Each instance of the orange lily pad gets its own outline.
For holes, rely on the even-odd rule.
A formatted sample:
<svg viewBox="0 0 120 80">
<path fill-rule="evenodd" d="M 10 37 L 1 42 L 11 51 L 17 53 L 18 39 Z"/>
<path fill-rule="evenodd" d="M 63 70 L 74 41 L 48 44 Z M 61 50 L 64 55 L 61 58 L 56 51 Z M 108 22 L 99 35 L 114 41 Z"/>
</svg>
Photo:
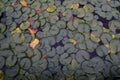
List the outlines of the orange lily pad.
<svg viewBox="0 0 120 80">
<path fill-rule="evenodd" d="M 28 28 L 29 32 L 33 35 L 37 32 L 37 29 Z"/>
<path fill-rule="evenodd" d="M 26 7 L 27 5 L 27 4 L 26 0 L 21 0 L 20 2 L 23 7 Z"/>
</svg>

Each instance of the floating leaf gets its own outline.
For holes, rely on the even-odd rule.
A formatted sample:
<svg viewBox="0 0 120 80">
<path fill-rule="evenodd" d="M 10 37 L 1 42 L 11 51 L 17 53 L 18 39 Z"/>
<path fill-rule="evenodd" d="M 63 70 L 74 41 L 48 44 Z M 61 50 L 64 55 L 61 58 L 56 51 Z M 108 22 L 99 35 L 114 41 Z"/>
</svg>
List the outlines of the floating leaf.
<svg viewBox="0 0 120 80">
<path fill-rule="evenodd" d="M 103 45 L 107 48 L 110 48 L 110 44 L 105 44 Z"/>
<path fill-rule="evenodd" d="M 28 28 L 29 32 L 33 35 L 37 32 L 37 29 Z"/>
<path fill-rule="evenodd" d="M 99 42 L 100 42 L 100 38 L 95 35 L 96 34 L 91 33 L 90 36 L 92 41 Z"/>
<path fill-rule="evenodd" d="M 4 80 L 4 74 L 2 70 L 0 70 L 0 80 Z"/>
<path fill-rule="evenodd" d="M 18 44 L 20 44 L 24 42 L 25 38 L 24 34 L 22 33 L 17 33 L 16 35 L 16 33 L 12 35 L 12 41 Z"/>
<path fill-rule="evenodd" d="M 73 3 L 71 7 L 70 8 L 74 9 L 78 9 L 79 7 L 79 3 Z"/>
<path fill-rule="evenodd" d="M 35 25 L 34 24 L 34 22 L 31 18 L 29 19 L 28 20 L 31 26 Z"/>
<path fill-rule="evenodd" d="M 110 53 L 112 54 L 116 54 L 116 50 L 110 49 Z"/>
<path fill-rule="evenodd" d="M 52 73 L 51 72 L 46 70 L 47 71 L 43 71 L 41 75 L 41 78 L 39 79 L 44 80 L 53 80 Z"/>
<path fill-rule="evenodd" d="M 83 9 L 84 8 L 86 12 L 94 12 L 94 6 L 90 4 L 88 4 L 84 5 Z"/>
<path fill-rule="evenodd" d="M 104 32 L 108 32 L 109 34 L 110 30 L 103 27 L 103 30 Z"/>
<path fill-rule="evenodd" d="M 14 3 L 13 1 L 10 5 L 13 7 L 16 5 L 15 1 Z"/>
<path fill-rule="evenodd" d="M 112 33 L 112 38 L 115 38 L 117 36 L 113 34 Z"/>
<path fill-rule="evenodd" d="M 85 16 L 86 14 L 85 10 L 83 9 L 85 8 L 78 8 L 77 10 L 78 12 L 77 17 L 81 18 Z"/>
<path fill-rule="evenodd" d="M 40 8 L 36 10 L 37 13 L 41 13 L 42 12 L 42 8 L 41 10 Z"/>
<path fill-rule="evenodd" d="M 37 1 L 35 1 L 31 4 L 31 8 L 35 9 L 35 10 L 41 7 L 41 2 Z"/>
<path fill-rule="evenodd" d="M 49 55 L 45 54 L 41 57 L 44 59 L 48 58 L 48 56 Z"/>
<path fill-rule="evenodd" d="M 21 0 L 20 2 L 23 7 L 26 7 L 27 5 L 27 4 L 26 0 Z"/>
<path fill-rule="evenodd" d="M 84 18 L 86 21 L 90 21 L 94 19 L 94 15 L 91 13 L 86 13 L 84 17 Z"/>
<path fill-rule="evenodd" d="M 101 6 L 102 11 L 111 11 L 113 9 L 109 6 L 111 5 L 105 4 L 103 6 L 102 4 L 102 8 Z"/>
<path fill-rule="evenodd" d="M 69 39 L 72 44 L 75 45 L 77 44 L 75 43 L 77 43 L 75 39 Z"/>
<path fill-rule="evenodd" d="M 47 10 L 46 8 L 47 12 L 54 12 L 56 10 L 56 6 L 54 5 L 50 5 L 52 6 L 48 6 Z"/>
<path fill-rule="evenodd" d="M 66 16 L 68 12 L 66 11 L 65 11 L 61 14 L 64 16 Z"/>
<path fill-rule="evenodd" d="M 91 38 L 95 37 L 95 34 L 92 33 L 90 34 Z"/>
<path fill-rule="evenodd" d="M 102 33 L 101 38 L 102 42 L 106 44 L 107 43 L 108 43 L 112 40 L 112 36 L 108 33 Z"/>
<path fill-rule="evenodd" d="M 6 29 L 6 25 L 5 25 L 2 23 L 0 23 L 0 33 L 3 33 Z"/>
<path fill-rule="evenodd" d="M 4 5 L 1 1 L 0 3 L 0 8 L 3 8 L 4 6 Z"/>
<path fill-rule="evenodd" d="M 71 76 L 67 77 L 66 76 L 66 80 L 74 80 L 74 75 Z"/>
<path fill-rule="evenodd" d="M 33 24 L 32 28 L 36 28 L 35 29 L 40 27 L 40 22 L 39 21 L 35 21 L 34 26 Z M 37 17 L 36 18 L 37 20 Z"/>
<path fill-rule="evenodd" d="M 1 56 L 0 57 L 0 69 L 3 68 L 3 67 L 5 63 L 5 58 Z"/>
<path fill-rule="evenodd" d="M 18 75 L 17 75 L 14 80 L 23 80 L 21 79 L 26 80 L 29 79 L 24 75 L 20 75 L 22 74 Z M 25 74 L 25 71 L 24 72 Z"/>
<path fill-rule="evenodd" d="M 19 70 L 19 66 L 17 65 L 12 66 L 14 67 L 8 68 L 5 70 L 5 76 L 11 77 L 11 78 L 16 76 Z M 8 80 L 10 79 L 5 79 Z"/>
<path fill-rule="evenodd" d="M 17 33 L 21 33 L 21 29 L 20 28 L 16 28 L 15 30 L 10 33 L 14 34 Z"/>
<path fill-rule="evenodd" d="M 35 11 L 36 10 L 32 9 L 29 15 L 29 17 L 33 17 L 35 15 Z"/>
<path fill-rule="evenodd" d="M 102 57 L 106 55 L 107 55 L 109 51 L 108 48 L 102 45 L 100 47 L 99 45 L 96 49 L 96 53 L 99 54 L 97 55 Z"/>
<path fill-rule="evenodd" d="M 20 62 L 20 64 L 21 68 L 25 69 L 29 69 L 31 65 L 31 62 L 29 58 L 23 58 Z"/>
<path fill-rule="evenodd" d="M 40 41 L 38 39 L 34 39 L 30 44 L 30 47 L 34 49 L 37 44 L 39 44 Z"/>
<path fill-rule="evenodd" d="M 35 75 L 34 74 L 30 74 L 27 76 L 28 80 L 37 80 Z"/>
<path fill-rule="evenodd" d="M 15 56 L 9 56 L 8 58 L 7 56 L 6 62 L 6 66 L 10 67 L 15 65 L 16 61 L 17 61 L 17 57 Z"/>
<path fill-rule="evenodd" d="M 66 65 L 70 64 L 71 60 L 71 56 L 70 58 L 69 55 L 66 53 L 65 53 L 61 55 L 60 58 L 60 63 L 64 65 Z"/>
<path fill-rule="evenodd" d="M 77 66 L 77 62 L 76 59 L 72 59 L 71 64 L 72 69 L 75 70 Z"/>
<path fill-rule="evenodd" d="M 25 22 L 24 22 L 20 24 L 20 28 L 23 30 L 27 29 L 30 25 L 30 23 L 31 22 L 27 21 Z"/>
</svg>

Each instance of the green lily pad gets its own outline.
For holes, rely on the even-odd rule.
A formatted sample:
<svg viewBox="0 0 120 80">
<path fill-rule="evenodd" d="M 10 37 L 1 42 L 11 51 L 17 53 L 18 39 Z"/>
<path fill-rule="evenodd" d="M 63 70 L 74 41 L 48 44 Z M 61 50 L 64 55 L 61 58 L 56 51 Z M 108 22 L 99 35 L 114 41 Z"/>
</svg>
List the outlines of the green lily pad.
<svg viewBox="0 0 120 80">
<path fill-rule="evenodd" d="M 21 29 L 24 30 L 29 28 L 30 24 L 27 20 L 26 22 L 21 23 L 20 26 Z"/>
<path fill-rule="evenodd" d="M 6 26 L 2 23 L 0 23 L 0 32 L 4 32 L 6 30 Z"/>
<path fill-rule="evenodd" d="M 81 18 L 85 16 L 86 13 L 84 9 L 82 8 L 78 8 L 80 9 L 76 9 L 78 10 L 78 14 L 77 17 Z"/>
</svg>

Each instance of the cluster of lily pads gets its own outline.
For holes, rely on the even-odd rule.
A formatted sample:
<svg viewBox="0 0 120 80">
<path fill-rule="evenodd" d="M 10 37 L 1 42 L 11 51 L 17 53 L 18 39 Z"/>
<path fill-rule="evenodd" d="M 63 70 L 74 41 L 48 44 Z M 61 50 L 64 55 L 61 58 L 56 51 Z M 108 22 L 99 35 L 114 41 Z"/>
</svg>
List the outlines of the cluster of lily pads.
<svg viewBox="0 0 120 80">
<path fill-rule="evenodd" d="M 120 0 L 0 0 L 0 80 L 106 80 L 113 80 L 114 77 L 120 77 Z"/>
</svg>

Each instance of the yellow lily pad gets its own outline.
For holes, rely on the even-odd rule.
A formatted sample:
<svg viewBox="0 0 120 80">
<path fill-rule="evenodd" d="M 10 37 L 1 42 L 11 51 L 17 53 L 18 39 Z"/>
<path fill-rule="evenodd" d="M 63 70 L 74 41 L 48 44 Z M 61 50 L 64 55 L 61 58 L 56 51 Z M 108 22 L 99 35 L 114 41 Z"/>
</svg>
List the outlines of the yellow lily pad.
<svg viewBox="0 0 120 80">
<path fill-rule="evenodd" d="M 72 44 L 75 45 L 77 44 L 77 41 L 74 39 L 69 39 Z"/>
<path fill-rule="evenodd" d="M 17 28 L 11 32 L 11 34 L 20 33 L 21 33 L 21 29 L 19 28 Z"/>
<path fill-rule="evenodd" d="M 110 48 L 110 44 L 104 44 L 105 47 Z"/>
<path fill-rule="evenodd" d="M 79 7 L 79 3 L 73 3 L 70 8 L 74 9 L 78 9 Z"/>
<path fill-rule="evenodd" d="M 100 42 L 100 38 L 94 34 L 92 32 L 90 35 L 91 40 L 95 42 Z"/>
<path fill-rule="evenodd" d="M 115 36 L 116 35 L 112 34 L 112 38 L 115 38 Z"/>
<path fill-rule="evenodd" d="M 109 29 L 103 28 L 103 31 L 109 33 L 111 31 Z"/>
<path fill-rule="evenodd" d="M 77 66 L 77 61 L 74 59 L 72 59 L 71 66 L 73 70 L 75 70 Z"/>
<path fill-rule="evenodd" d="M 91 40 L 98 43 L 99 41 L 100 43 L 100 38 L 96 37 L 95 38 L 91 38 Z"/>
<path fill-rule="evenodd" d="M 66 11 L 65 11 L 61 14 L 64 16 L 66 16 L 68 12 Z"/>
<path fill-rule="evenodd" d="M 100 42 L 100 38 L 97 38 L 96 42 Z"/>
<path fill-rule="evenodd" d="M 66 77 L 66 80 L 75 80 L 74 77 L 74 75 L 68 77 Z"/>
<path fill-rule="evenodd" d="M 110 52 L 111 54 L 115 54 L 117 52 L 115 50 L 111 49 Z"/>
<path fill-rule="evenodd" d="M 46 12 L 54 12 L 56 9 L 56 5 L 52 5 L 48 6 L 46 10 L 48 11 Z"/>
<path fill-rule="evenodd" d="M 0 2 L 0 8 L 3 8 L 4 7 L 4 3 Z"/>
<path fill-rule="evenodd" d="M 4 80 L 4 74 L 2 70 L 0 70 L 0 80 Z"/>
<path fill-rule="evenodd" d="M 95 34 L 92 33 L 90 34 L 91 38 L 95 37 Z"/>
<path fill-rule="evenodd" d="M 117 34 L 113 37 L 117 38 L 120 38 L 120 34 Z"/>
<path fill-rule="evenodd" d="M 30 47 L 34 49 L 36 46 L 37 45 L 38 45 L 40 41 L 37 39 L 35 39 L 30 43 Z"/>
</svg>

